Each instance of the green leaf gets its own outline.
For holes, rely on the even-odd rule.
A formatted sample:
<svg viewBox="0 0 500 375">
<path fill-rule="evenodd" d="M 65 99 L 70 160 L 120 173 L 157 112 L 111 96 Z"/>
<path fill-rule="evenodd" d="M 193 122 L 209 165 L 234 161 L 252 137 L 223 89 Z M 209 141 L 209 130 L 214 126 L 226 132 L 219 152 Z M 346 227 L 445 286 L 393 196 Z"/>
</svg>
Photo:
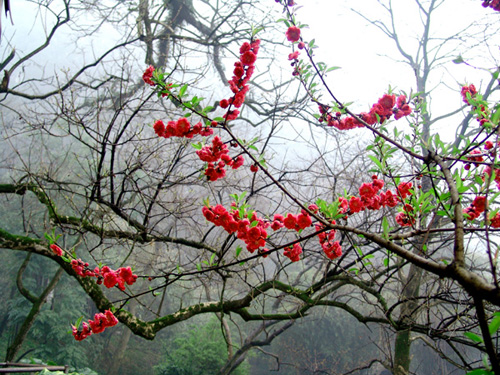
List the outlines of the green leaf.
<svg viewBox="0 0 500 375">
<path fill-rule="evenodd" d="M 216 258 L 216 253 L 214 252 L 211 257 L 210 260 L 210 265 L 213 265 L 214 264 L 215 256 Z"/>
<path fill-rule="evenodd" d="M 259 28 L 255 28 L 252 32 L 252 37 L 254 36 L 261 31 L 265 29 L 264 27 L 257 27 Z"/>
<path fill-rule="evenodd" d="M 480 336 L 474 333 L 470 332 L 465 332 L 464 335 L 471 340 L 478 343 L 483 343 L 483 338 Z"/>
<path fill-rule="evenodd" d="M 453 60 L 453 63 L 458 64 L 460 64 L 464 62 L 463 58 L 461 58 L 463 57 L 459 55 L 458 57 Z"/>
<path fill-rule="evenodd" d="M 386 216 L 384 216 L 382 220 L 383 233 L 383 237 L 387 239 L 388 237 L 389 232 L 390 228 L 389 223 Z"/>
<path fill-rule="evenodd" d="M 385 267 L 388 267 L 389 265 L 389 258 L 384 258 L 383 262 Z"/>
<path fill-rule="evenodd" d="M 186 83 L 185 85 L 183 85 L 179 91 L 179 92 L 178 96 L 181 97 L 183 97 L 187 90 L 188 86 Z"/>
<path fill-rule="evenodd" d="M 242 247 L 240 246 L 239 245 L 236 249 L 235 255 L 237 258 L 240 254 L 242 250 Z"/>
<path fill-rule="evenodd" d="M 466 375 L 494 375 L 494 373 L 485 369 L 476 369 L 466 373 Z"/>
<path fill-rule="evenodd" d="M 481 176 L 480 175 L 476 175 L 474 178 L 474 179 L 476 183 L 476 184 L 481 185 L 483 184 L 483 180 Z"/>
<path fill-rule="evenodd" d="M 355 267 L 353 267 L 349 269 L 348 272 L 354 272 L 356 276 L 359 272 L 359 269 Z"/>
<path fill-rule="evenodd" d="M 199 263 L 197 263 L 196 266 L 197 270 L 200 271 L 202 270 L 201 264 Z"/>
<path fill-rule="evenodd" d="M 331 71 L 338 70 L 336 69 L 341 69 L 341 67 L 334 66 L 329 68 L 328 68 L 325 73 L 327 73 Z"/>
<path fill-rule="evenodd" d="M 500 117 L 500 106 L 497 106 L 497 108 L 495 112 L 491 117 L 491 121 L 494 125 L 498 125 L 498 124 Z"/>
<path fill-rule="evenodd" d="M 497 332 L 500 327 L 500 316 L 495 316 L 488 326 L 490 334 Z"/>
<path fill-rule="evenodd" d="M 382 164 L 378 158 L 373 155 L 368 155 L 369 158 L 376 164 L 380 171 L 383 171 L 384 169 L 382 165 Z"/>
<path fill-rule="evenodd" d="M 201 142 L 197 142 L 199 143 L 191 143 L 192 147 L 198 150 L 202 149 L 203 146 L 202 146 Z"/>
</svg>

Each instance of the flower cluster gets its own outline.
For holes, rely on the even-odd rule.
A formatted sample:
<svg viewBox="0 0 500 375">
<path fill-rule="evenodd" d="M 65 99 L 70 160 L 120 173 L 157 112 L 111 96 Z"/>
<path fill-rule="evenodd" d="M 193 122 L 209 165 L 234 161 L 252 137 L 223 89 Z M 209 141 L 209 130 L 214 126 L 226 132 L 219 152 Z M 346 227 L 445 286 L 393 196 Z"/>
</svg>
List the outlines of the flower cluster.
<svg viewBox="0 0 500 375">
<path fill-rule="evenodd" d="M 490 117 L 491 113 L 485 104 L 481 103 L 480 102 L 478 106 L 475 102 L 482 98 L 477 92 L 476 87 L 472 84 L 468 86 L 463 86 L 461 90 L 461 94 L 464 102 L 472 106 L 472 110 L 474 110 L 476 115 L 476 119 L 480 124 L 482 126 L 491 125 L 490 122 L 491 121 Z"/>
<path fill-rule="evenodd" d="M 228 109 L 222 117 L 228 121 L 236 119 L 239 114 L 238 109 L 231 109 L 231 107 L 239 108 L 244 104 L 245 96 L 249 89 L 248 83 L 253 74 L 260 44 L 260 40 L 252 40 L 254 41 L 244 43 L 240 48 L 240 58 L 234 65 L 233 76 L 229 83 L 231 90 L 234 95 L 228 99 L 222 99 L 219 104 L 224 109 Z M 205 173 L 209 181 L 215 181 L 226 176 L 225 166 L 229 166 L 233 169 L 237 169 L 244 164 L 244 159 L 241 154 L 234 158 L 229 156 L 227 147 L 218 136 L 212 140 L 212 145 L 207 145 L 196 152 L 201 160 L 208 163 Z M 182 137 L 190 139 L 196 135 L 209 136 L 213 134 L 213 129 L 210 127 L 203 127 L 201 122 L 191 126 L 187 118 L 181 118 L 175 121 L 169 121 L 166 126 L 163 121 L 158 120 L 152 125 L 157 136 L 166 138 L 175 137 Z M 144 82 L 152 86 L 157 85 L 153 80 L 154 67 L 150 66 L 146 70 L 143 75 Z M 211 121 L 210 125 L 214 127 L 218 125 L 218 121 Z M 252 166 L 251 171 L 256 172 L 257 166 Z"/>
<path fill-rule="evenodd" d="M 498 211 L 497 213 L 491 216 L 490 215 L 489 221 L 492 228 L 500 228 L 500 214 Z"/>
<path fill-rule="evenodd" d="M 272 222 L 259 218 L 254 211 L 250 212 L 238 208 L 236 203 L 232 202 L 232 210 L 229 211 L 223 206 L 219 204 L 215 206 L 203 207 L 202 212 L 207 220 L 217 226 L 223 227 L 229 234 L 236 233 L 237 238 L 245 242 L 247 250 L 251 253 L 257 251 L 265 257 L 268 250 L 265 246 L 268 235 L 266 229 L 270 227 L 275 231 L 284 227 L 288 229 L 299 231 L 311 226 L 313 221 L 307 211 L 303 210 L 297 215 L 289 213 L 285 216 L 279 214 L 275 214 Z M 293 247 L 285 248 L 283 253 L 293 262 L 299 261 L 303 250 L 299 244 L 295 244 Z M 317 205 L 312 205 L 308 208 L 315 213 L 318 209 Z"/>
<path fill-rule="evenodd" d="M 368 113 L 363 112 L 356 117 L 366 122 L 369 126 L 378 123 L 382 124 L 393 115 L 396 120 L 411 114 L 412 110 L 407 103 L 406 95 L 401 95 L 396 99 L 396 95 L 385 94 L 372 107 Z M 328 126 L 333 126 L 340 130 L 346 130 L 363 127 L 365 125 L 356 118 L 352 116 L 341 118 L 341 113 L 337 112 L 334 117 L 329 111 L 329 107 L 321 104 L 319 106 L 320 115 L 319 122 L 326 122 Z"/>
<path fill-rule="evenodd" d="M 260 40 L 255 40 L 250 42 L 245 42 L 240 48 L 240 59 L 234 64 L 233 77 L 229 82 L 230 88 L 234 95 L 228 99 L 222 99 L 219 103 L 221 107 L 225 109 L 232 106 L 239 108 L 244 104 L 245 96 L 249 89 L 248 83 L 254 72 L 254 64 L 256 60 L 260 44 Z M 228 110 L 223 116 L 227 121 L 236 119 L 239 113 L 239 110 Z"/>
<path fill-rule="evenodd" d="M 382 191 L 385 182 L 373 174 L 371 183 L 362 183 L 358 190 L 359 196 L 352 196 L 348 199 L 339 196 L 339 200 L 338 213 L 349 215 L 366 210 L 378 210 L 384 207 L 394 208 L 405 199 L 412 194 L 411 190 L 413 186 L 413 182 L 401 182 L 397 187 L 395 193 L 390 190 Z M 415 223 L 411 214 L 413 211 L 413 207 L 406 203 L 402 212 L 396 215 L 396 221 L 403 226 L 409 226 Z"/>
<path fill-rule="evenodd" d="M 80 259 L 75 259 L 71 260 L 71 265 L 76 274 L 82 277 L 96 277 L 95 272 L 89 269 L 89 264 L 88 262 L 84 262 Z"/>
<path fill-rule="evenodd" d="M 476 166 L 478 166 L 478 163 L 480 163 L 484 161 L 483 155 L 482 152 L 476 149 L 474 150 L 472 150 L 467 156 L 467 160 L 472 163 Z M 468 163 L 463 167 L 467 170 L 470 170 L 470 165 L 472 164 Z"/>
<path fill-rule="evenodd" d="M 326 232 L 322 232 L 318 234 L 319 242 L 325 254 L 328 258 L 332 260 L 337 258 L 342 255 L 342 249 L 339 241 L 334 241 L 336 234 L 336 230 L 331 230 Z M 325 227 L 321 224 L 316 224 L 315 228 L 318 231 L 322 230 Z M 331 224 L 337 224 L 334 219 Z"/>
<path fill-rule="evenodd" d="M 482 212 L 483 213 L 486 209 L 486 207 L 487 201 L 485 196 L 476 196 L 471 205 L 464 209 L 463 211 L 466 216 L 468 220 L 472 221 L 478 218 Z"/>
<path fill-rule="evenodd" d="M 203 207 L 202 212 L 205 218 L 214 225 L 222 227 L 230 234 L 236 233 L 237 237 L 245 242 L 248 251 L 252 253 L 257 250 L 261 253 L 267 253 L 266 245 L 267 233 L 266 229 L 270 227 L 275 231 L 285 228 L 299 232 L 313 225 L 312 219 L 309 213 L 304 209 L 298 214 L 289 213 L 285 216 L 281 214 L 275 214 L 271 222 L 259 218 L 255 212 L 248 213 L 238 207 L 234 201 L 230 211 L 221 205 Z M 383 192 L 384 181 L 373 175 L 371 183 L 363 183 L 359 189 L 359 197 L 353 196 L 349 199 L 339 197 L 338 213 L 349 215 L 368 209 L 377 210 L 386 206 L 392 208 L 412 194 L 413 182 L 401 182 L 394 193 L 390 190 Z M 334 241 L 336 230 L 324 231 L 323 224 L 316 224 L 315 229 L 322 232 L 318 234 L 319 242 L 327 257 L 332 260 L 342 255 L 342 249 L 339 241 Z M 414 224 L 415 220 L 412 214 L 413 208 L 410 204 L 405 204 L 402 212 L 396 215 L 396 221 L 402 226 L 410 226 Z M 300 260 L 301 246 L 295 246 L 291 248 L 286 248 L 284 255 L 288 257 L 294 262 Z M 310 212 L 317 213 L 320 209 L 314 204 L 308 207 Z"/>
<path fill-rule="evenodd" d="M 403 211 L 398 213 L 395 218 L 397 223 L 401 226 L 403 227 L 408 226 L 412 226 L 415 224 L 415 220 L 413 212 L 414 210 L 413 206 L 409 204 L 404 204 L 403 209 Z"/>
<path fill-rule="evenodd" d="M 155 69 L 151 64 L 145 71 L 143 74 L 142 78 L 145 83 L 151 86 L 155 86 L 156 84 L 156 83 L 152 81 L 153 75 L 153 71 L 154 73 Z"/>
<path fill-rule="evenodd" d="M 72 259 L 71 264 L 74 271 L 81 277 L 97 277 L 97 284 L 104 284 L 107 288 L 111 288 L 117 285 L 120 290 L 125 291 L 125 284 L 132 285 L 136 282 L 138 276 L 133 273 L 130 267 L 121 267 L 116 270 L 113 270 L 107 266 L 101 268 L 97 267 L 93 270 L 89 270 L 89 263 L 84 262 L 80 259 Z"/>
<path fill-rule="evenodd" d="M 233 203 L 231 211 L 227 211 L 225 207 L 219 204 L 215 206 L 203 207 L 202 212 L 206 219 L 215 225 L 223 227 L 229 234 L 236 233 L 237 238 L 245 242 L 248 251 L 252 253 L 256 250 L 267 252 L 264 248 L 268 234 L 265 230 L 270 226 L 269 222 L 259 218 L 255 212 L 249 213 L 245 212 L 242 216 L 235 203 Z"/>
<path fill-rule="evenodd" d="M 209 127 L 203 127 L 201 122 L 191 126 L 187 118 L 181 118 L 176 121 L 169 121 L 166 126 L 161 120 L 157 120 L 153 126 L 155 133 L 160 137 L 168 138 L 173 137 L 184 137 L 190 139 L 199 134 L 200 135 L 205 137 L 209 136 L 213 134 L 213 129 Z"/>
<path fill-rule="evenodd" d="M 50 248 L 54 253 L 54 254 L 58 256 L 62 256 L 63 255 L 63 251 L 60 247 L 55 244 L 51 244 L 50 247 Z"/>
<path fill-rule="evenodd" d="M 285 247 L 284 250 L 284 255 L 289 258 L 292 262 L 296 262 L 300 260 L 300 254 L 302 254 L 302 248 L 299 243 L 295 243 L 292 247 Z"/>
<path fill-rule="evenodd" d="M 363 183 L 358 190 L 360 197 L 352 196 L 348 202 L 349 212 L 351 214 L 362 211 L 366 209 L 373 210 L 377 210 L 386 206 L 392 208 L 396 206 L 398 202 L 404 200 L 407 196 L 411 194 L 410 190 L 413 186 L 411 182 L 403 182 L 399 184 L 395 193 L 390 190 L 383 192 L 381 191 L 384 185 L 384 181 L 377 178 L 377 176 L 373 174 L 371 183 Z M 340 207 L 344 207 L 345 213 L 347 210 L 347 204 L 341 201 Z M 343 200 L 346 198 L 341 198 L 339 199 Z"/>
<path fill-rule="evenodd" d="M 110 310 L 107 310 L 103 313 L 98 313 L 94 315 L 94 320 L 88 320 L 89 323 L 83 322 L 82 325 L 82 330 L 72 325 L 72 333 L 76 341 L 81 341 L 93 334 L 97 334 L 103 332 L 105 328 L 114 326 L 118 324 L 118 320 Z"/>
<path fill-rule="evenodd" d="M 132 285 L 136 282 L 138 276 L 133 273 L 130 267 L 120 267 L 115 271 L 111 269 L 107 266 L 103 266 L 100 270 L 96 267 L 94 271 L 97 278 L 97 284 L 103 283 L 107 288 L 111 288 L 117 285 L 120 290 L 125 291 L 125 284 Z"/>
<path fill-rule="evenodd" d="M 208 163 L 205 173 L 209 181 L 216 181 L 216 180 L 224 177 L 226 173 L 225 166 L 229 166 L 233 169 L 237 169 L 244 164 L 244 159 L 242 155 L 240 155 L 233 159 L 233 158 L 229 156 L 227 145 L 217 136 L 212 139 L 212 144 L 206 146 L 195 152 L 201 160 Z"/>
<path fill-rule="evenodd" d="M 494 180 L 499 191 L 500 189 L 500 169 L 495 168 L 494 171 Z M 491 176 L 492 172 L 492 168 L 490 166 L 486 166 L 484 169 L 483 181 L 486 177 L 486 175 L 489 176 Z"/>
<path fill-rule="evenodd" d="M 153 79 L 153 74 L 155 70 L 154 66 L 150 65 L 145 71 L 143 74 L 142 78 L 145 83 L 149 85 L 154 87 L 158 85 L 157 84 Z M 160 86 L 163 89 L 160 91 L 162 97 L 166 97 L 170 95 L 170 91 L 174 84 L 170 83 L 159 82 Z"/>
<path fill-rule="evenodd" d="M 466 104 L 470 104 L 469 101 L 469 99 L 476 97 L 477 91 L 474 85 L 472 84 L 468 86 L 464 85 L 461 90 L 461 95 L 463 99 L 463 100 Z"/>
<path fill-rule="evenodd" d="M 500 0 L 484 0 L 482 4 L 483 7 L 489 7 L 496 11 L 500 11 Z"/>
</svg>

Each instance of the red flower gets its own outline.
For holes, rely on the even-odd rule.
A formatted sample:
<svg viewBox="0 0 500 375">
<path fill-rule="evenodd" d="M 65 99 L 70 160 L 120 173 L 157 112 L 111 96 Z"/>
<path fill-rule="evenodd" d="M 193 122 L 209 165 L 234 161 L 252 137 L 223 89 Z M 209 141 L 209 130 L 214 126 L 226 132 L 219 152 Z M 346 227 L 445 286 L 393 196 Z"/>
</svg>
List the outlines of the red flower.
<svg viewBox="0 0 500 375">
<path fill-rule="evenodd" d="M 122 267 L 117 270 L 119 277 L 123 279 L 128 285 L 130 285 L 134 284 L 137 279 L 138 276 L 132 273 L 131 267 Z"/>
<path fill-rule="evenodd" d="M 356 213 L 361 211 L 365 208 L 363 203 L 360 198 L 353 196 L 349 201 L 349 206 L 351 213 Z"/>
<path fill-rule="evenodd" d="M 297 225 L 297 216 L 290 213 L 289 212 L 283 222 L 286 228 L 289 229 L 294 229 L 299 230 L 298 226 Z"/>
<path fill-rule="evenodd" d="M 232 167 L 231 165 L 232 169 L 237 169 L 243 165 L 244 163 L 244 157 L 241 155 L 239 155 L 233 162 Z"/>
<path fill-rule="evenodd" d="M 75 326 L 72 326 L 72 333 L 76 341 L 81 341 L 83 340 L 92 334 L 92 332 L 89 325 L 87 323 L 83 322 L 82 326 L 82 330 L 78 330 Z"/>
<path fill-rule="evenodd" d="M 500 228 L 500 213 L 496 213 L 495 216 L 491 217 L 490 218 L 490 223 L 491 227 L 496 228 Z"/>
<path fill-rule="evenodd" d="M 312 204 L 308 206 L 308 208 L 311 212 L 316 213 L 319 211 L 319 207 L 315 204 Z"/>
<path fill-rule="evenodd" d="M 396 100 L 395 95 L 390 95 L 386 94 L 381 98 L 379 99 L 378 103 L 384 107 L 386 109 L 391 109 L 395 106 L 396 102 Z"/>
<path fill-rule="evenodd" d="M 295 26 L 290 26 L 292 27 L 289 27 L 286 33 L 287 40 L 291 42 L 295 42 L 299 40 L 300 38 L 300 32 L 301 32 L 300 28 L 299 28 Z"/>
<path fill-rule="evenodd" d="M 366 183 L 364 183 L 360 186 L 359 190 L 360 196 L 364 199 L 369 199 L 373 197 L 376 193 L 376 192 L 374 189 L 372 184 Z"/>
<path fill-rule="evenodd" d="M 300 213 L 297 218 L 297 224 L 300 229 L 304 229 L 312 225 L 312 220 L 309 214 L 305 213 Z"/>
<path fill-rule="evenodd" d="M 153 127 L 156 134 L 161 137 L 164 136 L 164 131 L 165 133 L 166 128 L 162 120 L 158 120 L 154 123 Z"/>
<path fill-rule="evenodd" d="M 240 60 L 243 64 L 244 65 L 249 66 L 254 64 L 257 58 L 257 56 L 251 51 L 246 51 L 243 55 L 242 53 Z"/>
<path fill-rule="evenodd" d="M 289 60 L 293 60 L 298 59 L 298 57 L 300 53 L 299 51 L 295 51 L 295 52 L 289 54 L 288 59 Z"/>
<path fill-rule="evenodd" d="M 472 99 L 474 97 L 477 93 L 477 91 L 474 85 L 472 84 L 468 86 L 463 86 L 461 90 L 461 94 L 463 98 L 463 100 L 466 104 L 470 104 L 469 103 L 467 95 L 468 93 Z"/>
<path fill-rule="evenodd" d="M 397 188 L 398 192 L 402 199 L 404 199 L 409 195 L 411 195 L 410 189 L 412 188 L 412 182 L 401 182 L 398 186 Z"/>
<path fill-rule="evenodd" d="M 480 212 L 480 213 L 485 211 L 486 207 L 486 202 L 487 204 L 486 197 L 484 196 L 477 196 L 474 200 L 472 204 L 476 210 Z"/>
<path fill-rule="evenodd" d="M 396 215 L 396 222 L 400 225 L 404 227 L 405 226 L 410 226 L 414 224 L 415 220 L 407 215 L 405 212 L 401 212 Z"/>
<path fill-rule="evenodd" d="M 245 42 L 241 45 L 240 49 L 240 53 L 241 55 L 250 50 L 251 48 L 251 47 L 250 43 L 246 42 Z"/>
<path fill-rule="evenodd" d="M 144 72 L 142 77 L 144 82 L 152 86 L 154 86 L 156 85 L 151 79 L 153 75 L 153 73 L 155 69 L 154 67 L 150 65 Z"/>
<path fill-rule="evenodd" d="M 63 255 L 63 251 L 60 247 L 55 244 L 51 244 L 50 247 L 50 248 L 54 253 L 55 254 L 58 256 L 62 256 Z"/>
<path fill-rule="evenodd" d="M 300 260 L 300 254 L 302 254 L 302 250 L 301 246 L 297 243 L 293 245 L 293 248 L 289 247 L 284 248 L 284 255 L 288 257 L 292 262 L 296 262 Z"/>
<path fill-rule="evenodd" d="M 323 251 L 324 251 L 326 256 L 330 259 L 332 260 L 337 258 L 341 256 L 342 254 L 342 249 L 340 244 L 338 240 L 332 243 L 331 241 L 327 241 L 322 244 Z"/>
</svg>

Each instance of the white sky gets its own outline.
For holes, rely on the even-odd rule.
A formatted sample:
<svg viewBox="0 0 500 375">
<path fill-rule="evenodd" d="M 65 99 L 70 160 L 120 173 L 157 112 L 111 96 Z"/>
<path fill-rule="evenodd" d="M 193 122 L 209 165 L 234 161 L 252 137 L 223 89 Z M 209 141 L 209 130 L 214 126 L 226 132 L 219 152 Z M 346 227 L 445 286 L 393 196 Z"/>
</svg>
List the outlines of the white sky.
<svg viewBox="0 0 500 375">
<path fill-rule="evenodd" d="M 401 57 L 391 41 L 380 31 L 350 9 L 354 7 L 366 16 L 375 19 L 385 15 L 377 0 L 359 0 L 354 2 L 346 0 L 296 0 L 298 22 L 310 25 L 301 32 L 306 41 L 314 38 L 319 48 L 316 52 L 319 61 L 324 61 L 330 66 L 339 66 L 343 68 L 329 74 L 329 81 L 336 95 L 343 102 L 355 102 L 352 109 L 365 112 L 390 86 L 407 92 L 415 88 L 414 75 L 408 66 L 396 61 Z M 474 83 L 480 89 L 483 80 L 489 80 L 489 73 L 450 62 L 457 53 L 448 59 L 445 68 L 439 69 L 433 74 L 429 87 L 436 87 L 432 97 L 431 109 L 434 115 L 440 115 L 461 105 L 461 97 L 450 90 L 459 90 L 458 82 Z M 13 34 L 17 51 L 26 53 L 39 44 L 44 37 L 38 26 L 44 22 L 31 3 L 22 1 L 13 4 L 14 26 L 3 16 L 3 34 L 1 44 L 4 55 L 11 51 L 5 47 Z M 500 14 L 482 7 L 479 0 L 449 0 L 435 13 L 433 35 L 440 36 L 462 28 L 473 20 L 489 17 L 499 25 Z M 40 56 L 61 67 L 61 60 L 65 66 L 79 65 L 84 58 L 82 54 L 65 52 L 75 50 L 89 50 L 90 45 L 98 53 L 106 48 L 101 32 L 98 38 L 81 39 L 76 45 L 64 38 L 55 38 L 51 46 Z M 411 54 L 416 48 L 416 35 L 421 35 L 421 23 L 416 11 L 415 0 L 393 0 L 397 23 L 403 43 Z M 498 36 L 496 42 L 492 41 L 491 57 L 484 49 L 465 50 L 461 52 L 465 58 L 477 55 L 474 62 L 482 67 L 489 68 L 495 65 L 493 59 L 500 60 Z M 461 119 L 457 118 L 435 128 L 445 136 L 453 137 L 454 133 L 449 130 Z M 110 27 L 105 36 L 118 36 Z M 50 68 L 45 68 L 47 76 L 54 73 Z M 31 69 L 44 69 L 43 63 Z M 280 7 L 268 0 L 270 7 Z M 15 75 L 12 82 L 23 78 Z"/>
<path fill-rule="evenodd" d="M 306 40 L 315 39 L 319 48 L 316 52 L 319 58 L 331 66 L 339 66 L 343 68 L 329 74 L 329 81 L 341 101 L 346 102 L 355 101 L 360 107 L 352 107 L 362 111 L 367 111 L 390 86 L 407 92 L 416 87 L 413 71 L 408 65 L 397 61 L 402 59 L 393 42 L 377 28 L 351 10 L 352 6 L 368 18 L 387 20 L 386 14 L 375 0 L 348 1 L 342 0 L 330 1 L 326 0 L 297 0 L 298 5 L 302 7 L 296 11 L 297 20 L 309 26 L 301 33 Z M 457 65 L 451 62 L 460 52 L 468 62 L 467 57 L 475 57 L 474 63 L 483 68 L 491 68 L 500 62 L 499 36 L 490 40 L 492 57 L 482 48 L 460 50 L 445 60 L 446 64 L 432 74 L 428 87 L 436 87 L 432 96 L 431 110 L 434 115 L 440 115 L 461 105 L 461 97 L 450 90 L 459 90 L 458 82 L 474 83 L 478 89 L 490 78 L 490 74 L 481 70 L 469 67 L 464 64 Z M 433 14 L 431 35 L 438 37 L 447 36 L 462 29 L 472 21 L 489 18 L 500 27 L 500 13 L 482 7 L 479 0 L 448 0 Z M 416 50 L 418 36 L 422 34 L 421 22 L 418 16 L 415 0 L 393 0 L 397 28 L 407 52 L 412 53 Z M 436 127 L 433 131 L 439 131 L 443 138 L 450 140 L 454 137 L 454 130 L 450 131 L 460 119 L 460 116 Z M 428 0 L 420 0 L 425 4 Z"/>
</svg>

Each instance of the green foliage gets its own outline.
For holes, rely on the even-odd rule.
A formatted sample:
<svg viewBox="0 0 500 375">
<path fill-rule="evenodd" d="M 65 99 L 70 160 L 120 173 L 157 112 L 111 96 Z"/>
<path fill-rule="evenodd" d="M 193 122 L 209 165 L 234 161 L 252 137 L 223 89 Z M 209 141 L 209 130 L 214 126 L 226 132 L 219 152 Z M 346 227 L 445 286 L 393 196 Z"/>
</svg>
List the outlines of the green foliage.
<svg viewBox="0 0 500 375">
<path fill-rule="evenodd" d="M 69 375 L 97 375 L 99 374 L 94 371 L 90 369 L 86 368 L 82 370 L 79 370 L 79 372 L 70 372 Z M 56 375 L 62 375 L 66 374 L 62 371 L 50 371 L 46 369 L 43 370 L 36 374 L 39 375 L 47 375 L 51 374 Z"/>
<path fill-rule="evenodd" d="M 167 356 L 166 361 L 155 367 L 155 375 L 194 375 L 215 374 L 219 372 L 228 359 L 226 342 L 221 331 L 220 323 L 215 317 L 206 324 L 202 326 L 194 326 L 186 332 L 180 334 L 171 341 L 167 348 Z M 249 374 L 249 366 L 245 363 L 237 368 L 232 374 L 239 375 L 245 375 Z"/>
</svg>

